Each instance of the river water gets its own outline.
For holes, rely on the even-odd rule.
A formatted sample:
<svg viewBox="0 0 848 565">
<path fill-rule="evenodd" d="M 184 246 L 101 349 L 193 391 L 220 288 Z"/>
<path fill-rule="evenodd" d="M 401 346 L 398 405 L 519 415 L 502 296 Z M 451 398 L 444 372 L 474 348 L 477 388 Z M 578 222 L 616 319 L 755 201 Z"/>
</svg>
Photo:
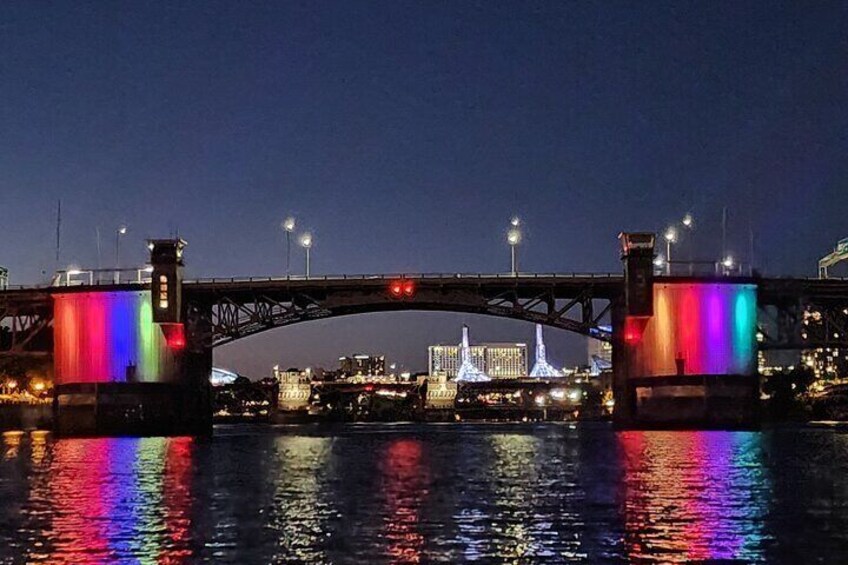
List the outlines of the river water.
<svg viewBox="0 0 848 565">
<path fill-rule="evenodd" d="M 442 424 L 252 427 L 217 427 L 213 439 L 170 438 L 54 439 L 46 432 L 3 434 L 0 470 L 0 562 L 91 563 L 448 563 L 667 562 L 717 560 L 780 563 L 848 563 L 848 434 L 832 429 L 801 427 L 752 432 L 615 432 L 606 425 L 584 424 Z"/>
</svg>

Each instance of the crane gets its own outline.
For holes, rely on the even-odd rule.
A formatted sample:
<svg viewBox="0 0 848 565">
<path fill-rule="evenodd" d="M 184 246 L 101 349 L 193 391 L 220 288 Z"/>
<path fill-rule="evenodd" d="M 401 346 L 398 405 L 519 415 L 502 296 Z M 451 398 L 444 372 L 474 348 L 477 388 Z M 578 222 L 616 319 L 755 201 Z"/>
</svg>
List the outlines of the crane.
<svg viewBox="0 0 848 565">
<path fill-rule="evenodd" d="M 848 260 L 848 238 L 845 238 L 838 241 L 833 251 L 819 260 L 819 278 L 828 278 L 828 268 L 831 267 L 840 262 Z"/>
</svg>

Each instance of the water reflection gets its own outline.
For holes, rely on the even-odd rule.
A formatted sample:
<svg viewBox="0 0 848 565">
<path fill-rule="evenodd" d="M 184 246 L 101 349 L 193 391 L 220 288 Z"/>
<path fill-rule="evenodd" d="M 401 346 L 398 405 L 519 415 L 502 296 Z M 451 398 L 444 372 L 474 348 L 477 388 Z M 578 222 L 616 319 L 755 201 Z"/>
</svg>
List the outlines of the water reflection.
<svg viewBox="0 0 848 565">
<path fill-rule="evenodd" d="M 0 467 L 0 562 L 58 563 L 427 563 L 431 562 L 592 563 L 737 561 L 742 562 L 839 562 L 848 544 L 848 436 L 810 428 L 760 433 L 615 432 L 605 427 L 554 425 L 526 426 L 435 426 L 287 427 L 283 429 L 232 428 L 208 440 L 148 438 L 56 440 L 46 433 L 3 434 Z"/>
<path fill-rule="evenodd" d="M 429 479 L 427 467 L 422 464 L 423 457 L 421 440 L 413 439 L 398 439 L 391 441 L 384 450 L 380 464 L 382 475 L 382 495 L 385 499 L 385 507 L 383 519 L 387 545 L 387 553 L 392 563 L 421 563 L 421 554 L 424 538 L 419 529 L 419 524 L 422 502 L 427 496 Z"/>
<path fill-rule="evenodd" d="M 32 459 L 35 470 L 44 462 L 49 480 L 33 480 L 29 503 L 29 518 L 36 522 L 43 516 L 49 517 L 29 549 L 28 560 L 55 563 L 97 563 L 141 559 L 171 563 L 185 561 L 191 554 L 186 533 L 191 496 L 189 471 L 191 463 L 191 439 L 187 438 L 110 438 L 58 441 L 53 444 L 51 458 L 44 458 L 45 438 L 34 435 L 32 439 Z"/>
<path fill-rule="evenodd" d="M 663 561 L 677 561 L 719 559 L 735 559 L 750 562 L 764 559 L 763 533 L 762 525 L 768 513 L 769 487 L 762 459 L 761 435 L 756 433 L 696 432 L 625 432 L 618 435 L 623 458 L 625 489 L 624 511 L 626 552 L 631 560 L 655 559 L 659 555 Z"/>
<path fill-rule="evenodd" d="M 273 506 L 271 512 L 271 525 L 277 538 L 275 542 L 277 555 L 305 563 L 327 562 L 324 545 L 329 533 L 328 521 L 338 518 L 338 514 L 329 496 L 326 476 L 332 443 L 332 439 L 325 437 L 295 436 L 276 438 L 275 447 L 275 463 L 272 478 L 274 489 Z"/>
</svg>

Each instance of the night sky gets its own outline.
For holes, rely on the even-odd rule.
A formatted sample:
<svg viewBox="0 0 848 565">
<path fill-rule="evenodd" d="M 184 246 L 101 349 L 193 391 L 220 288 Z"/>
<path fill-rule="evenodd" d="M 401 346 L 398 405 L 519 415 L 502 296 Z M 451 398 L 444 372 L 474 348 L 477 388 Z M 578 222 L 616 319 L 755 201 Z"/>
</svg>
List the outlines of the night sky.
<svg viewBox="0 0 848 565">
<path fill-rule="evenodd" d="M 570 3 L 554 2 L 204 2 L 163 4 L 151 2 L 2 3 L 0 12 L 0 259 L 16 284 L 43 282 L 55 268 L 55 222 L 57 199 L 63 202 L 60 267 L 97 265 L 95 228 L 103 233 L 102 265 L 113 265 L 115 229 L 127 223 L 121 254 L 125 265 L 145 262 L 144 238 L 178 234 L 187 240 L 188 277 L 282 275 L 286 252 L 280 222 L 290 213 L 314 233 L 313 273 L 446 272 L 506 272 L 510 264 L 505 229 L 513 213 L 525 220 L 525 239 L 519 251 L 521 270 L 538 272 L 619 271 L 616 235 L 623 230 L 660 230 L 691 210 L 698 227 L 679 252 L 712 259 L 718 257 L 721 208 L 729 209 L 729 248 L 747 262 L 749 229 L 756 233 L 756 265 L 768 274 L 815 274 L 816 260 L 848 233 L 848 7 L 837 2 Z M 458 341 L 462 322 L 471 324 L 473 341 L 533 341 L 531 324 L 473 316 L 414 312 L 333 319 L 271 331 L 217 350 L 216 363 L 258 378 L 274 364 L 334 366 L 338 355 L 356 352 L 382 353 L 414 370 L 425 369 L 427 344 Z M 549 328 L 549 356 L 557 364 L 585 361 L 585 340 Z M 295 272 L 304 268 L 300 249 L 292 255 Z"/>
</svg>

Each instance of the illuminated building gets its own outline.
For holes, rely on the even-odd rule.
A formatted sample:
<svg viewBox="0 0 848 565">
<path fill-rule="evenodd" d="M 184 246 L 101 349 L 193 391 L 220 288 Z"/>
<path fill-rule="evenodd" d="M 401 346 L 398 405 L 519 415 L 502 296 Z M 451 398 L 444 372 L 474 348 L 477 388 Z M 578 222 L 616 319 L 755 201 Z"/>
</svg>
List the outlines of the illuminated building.
<svg viewBox="0 0 848 565">
<path fill-rule="evenodd" d="M 491 343 L 487 344 L 483 344 L 485 351 L 485 363 L 482 369 L 486 374 L 493 378 L 517 378 L 527 376 L 528 372 L 528 361 L 527 348 L 526 344 L 514 343 Z"/>
<path fill-rule="evenodd" d="M 450 381 L 444 373 L 435 375 L 426 378 L 427 385 L 425 403 L 425 408 L 430 409 L 448 409 L 453 408 L 457 392 L 457 386 L 456 382 Z"/>
<path fill-rule="evenodd" d="M 8 286 L 8 270 L 0 265 L 0 290 L 6 289 Z"/>
<path fill-rule="evenodd" d="M 815 379 L 827 381 L 848 378 L 848 350 L 832 347 L 803 350 L 801 356 L 801 365 L 813 371 Z M 804 329 L 801 337 L 806 340 L 808 333 L 824 323 L 821 312 L 815 311 L 805 311 L 803 321 Z"/>
<path fill-rule="evenodd" d="M 429 347 L 429 375 L 445 374 L 450 379 L 456 378 L 461 364 L 461 345 L 435 345 Z M 472 362 L 475 366 L 480 367 L 484 366 L 486 361 L 485 354 L 485 347 L 479 345 L 469 346 L 469 354 Z"/>
<path fill-rule="evenodd" d="M 481 373 L 492 378 L 515 378 L 527 376 L 528 372 L 527 344 L 513 343 L 488 343 L 471 346 L 467 340 L 467 327 L 463 325 L 463 345 L 433 345 L 428 348 L 429 356 L 429 375 L 445 374 L 448 379 L 454 379 L 459 377 L 463 363 L 463 350 L 466 349 L 467 359 L 466 368 L 474 367 Z"/>
<path fill-rule="evenodd" d="M 356 354 L 352 356 L 339 357 L 340 367 L 340 376 L 344 378 L 356 376 L 380 376 L 385 375 L 385 356 L 372 356 L 360 354 Z"/>
<path fill-rule="evenodd" d="M 299 370 L 295 368 L 291 368 L 285 371 L 281 371 L 278 366 L 274 366 L 273 371 L 273 378 L 279 383 L 279 389 L 277 401 L 278 409 L 283 411 L 304 410 L 308 409 L 311 393 L 310 374 Z"/>
</svg>

